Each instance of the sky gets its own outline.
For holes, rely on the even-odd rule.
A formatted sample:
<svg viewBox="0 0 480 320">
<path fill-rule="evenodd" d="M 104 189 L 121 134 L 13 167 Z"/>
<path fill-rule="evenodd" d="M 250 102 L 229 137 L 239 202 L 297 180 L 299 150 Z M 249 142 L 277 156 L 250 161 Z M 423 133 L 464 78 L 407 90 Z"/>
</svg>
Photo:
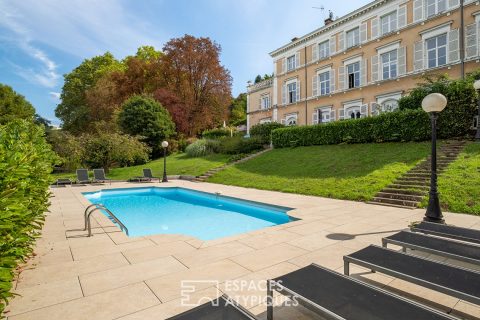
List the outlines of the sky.
<svg viewBox="0 0 480 320">
<path fill-rule="evenodd" d="M 337 16 L 342 16 L 370 2 L 369 0 L 344 0 L 340 1 L 312 0 L 95 0 L 0 0 L 0 83 L 7 84 L 30 101 L 40 115 L 50 120 L 56 125 L 61 124 L 54 114 L 63 84 L 63 75 L 71 71 L 85 59 L 110 51 L 118 59 L 134 54 L 139 46 L 150 45 L 160 50 L 168 40 L 188 34 L 198 37 L 209 37 L 222 47 L 221 62 L 230 71 L 233 78 L 233 96 L 246 91 L 247 81 L 254 79 L 257 74 L 273 73 L 273 63 L 269 53 L 287 43 L 294 37 L 300 37 L 322 26 L 329 9 Z"/>
</svg>

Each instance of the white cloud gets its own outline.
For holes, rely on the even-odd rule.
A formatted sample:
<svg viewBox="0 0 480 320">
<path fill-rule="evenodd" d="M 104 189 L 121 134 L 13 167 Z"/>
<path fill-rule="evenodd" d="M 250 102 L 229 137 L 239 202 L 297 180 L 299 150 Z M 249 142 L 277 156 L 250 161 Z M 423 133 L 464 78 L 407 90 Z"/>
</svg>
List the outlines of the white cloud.
<svg viewBox="0 0 480 320">
<path fill-rule="evenodd" d="M 61 96 L 60 92 L 55 92 L 51 91 L 50 93 L 49 91 L 49 95 L 53 100 L 58 101 L 60 100 L 60 94 Z"/>
</svg>

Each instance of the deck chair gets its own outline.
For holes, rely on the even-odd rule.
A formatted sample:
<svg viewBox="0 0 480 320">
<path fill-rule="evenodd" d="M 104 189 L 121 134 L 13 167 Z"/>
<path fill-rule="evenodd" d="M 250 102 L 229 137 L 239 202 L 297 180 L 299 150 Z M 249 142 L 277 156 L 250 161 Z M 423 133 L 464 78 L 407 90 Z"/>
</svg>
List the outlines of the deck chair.
<svg viewBox="0 0 480 320">
<path fill-rule="evenodd" d="M 160 178 L 158 177 L 154 177 L 152 173 L 152 170 L 149 168 L 144 168 L 143 170 L 143 174 L 145 178 L 149 178 L 151 180 L 157 179 L 160 180 Z"/>
<path fill-rule="evenodd" d="M 423 221 L 410 227 L 412 231 L 417 232 L 434 235 L 442 237 L 480 244 L 480 230 L 477 230 L 459 227 L 436 223 L 425 222 Z"/>
<path fill-rule="evenodd" d="M 56 180 L 55 185 L 57 186 L 72 185 L 72 181 L 68 178 L 60 178 Z"/>
<path fill-rule="evenodd" d="M 111 179 L 106 178 L 105 175 L 104 169 L 103 168 L 101 169 L 93 169 L 94 177 L 93 182 L 97 183 L 101 183 L 108 182 L 111 184 Z"/>
<path fill-rule="evenodd" d="M 301 269 L 268 281 L 268 300 L 272 301 L 274 290 L 292 299 L 292 300 L 318 314 L 325 319 L 342 320 L 379 320 L 383 319 L 396 320 L 424 320 L 457 319 L 446 314 L 429 307 L 394 294 L 361 281 L 317 265 L 313 264 Z M 273 307 L 270 303 L 267 307 L 267 320 L 273 320 Z"/>
<path fill-rule="evenodd" d="M 168 319 L 166 320 L 227 320 L 259 320 L 254 315 L 244 308 L 236 303 L 225 295 L 224 295 L 210 302 L 206 303 Z"/>
<path fill-rule="evenodd" d="M 77 169 L 76 172 L 77 178 L 76 182 L 81 184 L 86 183 L 90 183 L 91 181 L 89 177 L 88 170 L 86 169 Z"/>
</svg>

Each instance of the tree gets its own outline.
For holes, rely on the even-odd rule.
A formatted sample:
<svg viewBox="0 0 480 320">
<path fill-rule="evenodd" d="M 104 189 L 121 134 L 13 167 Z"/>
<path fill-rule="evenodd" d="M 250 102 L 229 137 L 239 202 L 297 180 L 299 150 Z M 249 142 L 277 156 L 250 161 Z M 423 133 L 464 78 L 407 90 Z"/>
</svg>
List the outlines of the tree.
<svg viewBox="0 0 480 320">
<path fill-rule="evenodd" d="M 240 93 L 237 98 L 233 99 L 232 103 L 230 107 L 230 112 L 229 123 L 232 125 L 238 126 L 239 125 L 246 124 L 247 99 L 247 97 L 246 93 Z"/>
<path fill-rule="evenodd" d="M 25 97 L 15 92 L 11 87 L 6 85 L 0 84 L 0 124 L 5 124 L 15 119 L 25 119 L 32 120 L 35 114 L 35 110 L 33 106 L 25 99 Z"/>
<path fill-rule="evenodd" d="M 208 38 L 196 38 L 187 34 L 184 37 L 171 39 L 163 48 L 163 64 L 166 88 L 177 95 L 185 109 L 181 111 L 185 115 L 185 119 L 189 124 L 188 135 L 192 136 L 201 132 L 205 129 L 220 125 L 227 117 L 227 108 L 231 101 L 231 87 L 232 79 L 228 70 L 220 64 L 220 57 L 221 47 Z"/>
<path fill-rule="evenodd" d="M 64 76 L 64 84 L 61 95 L 61 102 L 57 107 L 55 111 L 56 116 L 63 121 L 62 127 L 66 130 L 74 134 L 80 134 L 89 129 L 92 119 L 88 108 L 87 97 L 87 90 L 93 87 L 102 76 L 109 72 L 121 70 L 124 66 L 118 61 L 108 52 L 103 55 L 84 60 L 79 66 L 69 73 Z"/>
<path fill-rule="evenodd" d="M 158 88 L 153 94 L 153 98 L 157 101 L 168 110 L 175 124 L 177 132 L 187 135 L 189 131 L 190 124 L 185 114 L 186 107 L 178 97 L 172 92 L 167 89 L 163 88 Z"/>
<path fill-rule="evenodd" d="M 261 75 L 257 75 L 255 78 L 254 83 L 256 84 L 262 81 L 263 81 L 262 77 Z"/>
<path fill-rule="evenodd" d="M 118 122 L 121 129 L 124 133 L 135 136 L 140 136 L 144 137 L 144 140 L 152 149 L 153 156 L 157 156 L 159 153 L 161 141 L 175 134 L 175 126 L 168 111 L 158 102 L 151 98 L 143 96 L 135 95 L 127 100 L 122 106 L 122 109 L 118 116 Z"/>
</svg>

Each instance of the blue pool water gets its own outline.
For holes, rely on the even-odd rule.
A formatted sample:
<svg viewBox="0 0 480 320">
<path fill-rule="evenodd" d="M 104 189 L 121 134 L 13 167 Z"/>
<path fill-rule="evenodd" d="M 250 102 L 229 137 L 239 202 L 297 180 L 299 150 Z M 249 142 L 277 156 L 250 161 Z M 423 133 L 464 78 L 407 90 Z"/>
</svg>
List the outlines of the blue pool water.
<svg viewBox="0 0 480 320">
<path fill-rule="evenodd" d="M 147 187 L 145 188 L 137 188 L 102 190 L 97 192 L 91 192 L 82 194 L 91 202 L 103 205 L 115 214 L 122 223 L 128 228 L 130 236 L 140 236 L 156 234 L 180 234 L 189 235 L 204 240 L 210 240 L 243 233 L 289 222 L 295 220 L 286 214 L 291 208 L 273 206 L 259 203 L 181 188 L 163 188 Z"/>
</svg>

